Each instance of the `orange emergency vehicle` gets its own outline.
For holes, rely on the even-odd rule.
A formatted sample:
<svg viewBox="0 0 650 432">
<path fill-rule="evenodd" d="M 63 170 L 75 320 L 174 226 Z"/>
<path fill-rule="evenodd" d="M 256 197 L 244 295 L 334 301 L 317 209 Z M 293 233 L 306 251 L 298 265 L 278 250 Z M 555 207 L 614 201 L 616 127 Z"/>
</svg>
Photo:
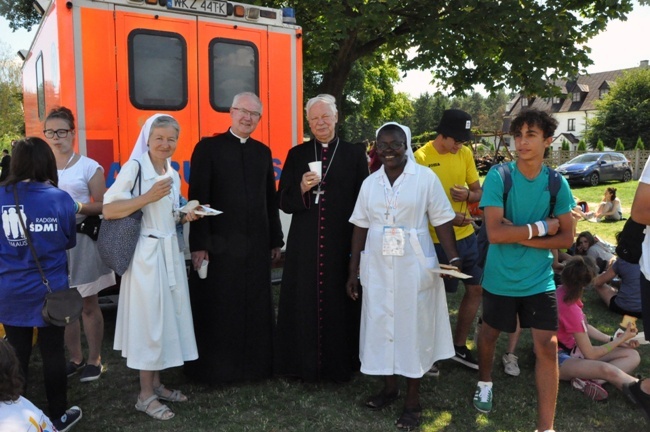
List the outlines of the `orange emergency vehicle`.
<svg viewBox="0 0 650 432">
<path fill-rule="evenodd" d="M 38 0 L 43 17 L 23 66 L 24 107 L 27 136 L 42 136 L 44 118 L 53 106 L 70 107 L 77 118 L 77 150 L 100 163 L 105 169 L 108 187 L 112 184 L 122 164 L 127 162 L 143 122 L 154 113 L 167 113 L 175 117 L 181 125 L 181 134 L 172 165 L 180 172 L 186 191 L 193 148 L 200 138 L 226 131 L 230 123 L 229 110 L 234 94 L 249 90 L 260 96 L 264 107 L 263 116 L 253 136 L 271 147 L 278 180 L 288 149 L 302 141 L 302 29 L 292 23 L 292 9 L 274 9 L 217 0 L 66 0 Z"/>
</svg>

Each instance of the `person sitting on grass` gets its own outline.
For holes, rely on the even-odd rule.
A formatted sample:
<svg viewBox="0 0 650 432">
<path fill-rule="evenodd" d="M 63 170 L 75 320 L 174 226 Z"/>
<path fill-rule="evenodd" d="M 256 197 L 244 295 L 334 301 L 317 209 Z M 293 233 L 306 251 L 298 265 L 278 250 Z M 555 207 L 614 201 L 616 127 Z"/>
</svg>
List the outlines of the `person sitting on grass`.
<svg viewBox="0 0 650 432">
<path fill-rule="evenodd" d="M 616 256 L 612 252 L 611 247 L 587 231 L 579 233 L 575 243 L 575 255 L 589 256 L 594 259 L 599 269 L 598 273 L 602 273 L 616 260 Z"/>
<path fill-rule="evenodd" d="M 587 220 L 589 219 L 587 215 L 589 212 L 589 207 L 587 202 L 582 200 L 574 195 L 573 197 L 575 202 L 576 202 L 576 206 L 571 211 L 573 217 L 577 220 Z"/>
<path fill-rule="evenodd" d="M 603 200 L 599 205 L 595 212 L 588 212 L 584 214 L 585 218 L 586 219 L 593 222 L 610 221 L 620 221 L 622 218 L 621 202 L 616 196 L 617 189 L 612 187 L 607 187 L 604 193 Z"/>
<path fill-rule="evenodd" d="M 54 428 L 49 418 L 39 409 L 28 400 L 21 395 L 24 383 L 18 359 L 14 350 L 7 340 L 0 338 L 0 431 L 7 432 L 20 432 L 32 430 L 53 431 Z M 33 426 L 38 429 L 32 429 Z"/>
<path fill-rule="evenodd" d="M 628 315 L 640 318 L 642 317 L 642 309 L 640 285 L 640 279 L 641 273 L 639 263 L 630 263 L 619 256 L 605 271 L 597 276 L 593 282 L 593 286 L 600 297 L 608 307 L 610 311 L 623 315 Z M 620 279 L 621 283 L 618 290 L 607 283 L 612 281 L 617 275 Z M 620 234 L 619 232 L 617 235 L 617 241 Z"/>
<path fill-rule="evenodd" d="M 630 375 L 640 363 L 640 356 L 634 348 L 638 347 L 638 341 L 631 340 L 638 332 L 629 325 L 621 336 L 614 338 L 600 331 L 588 323 L 583 310 L 582 296 L 584 289 L 593 279 L 597 272 L 592 258 L 577 256 L 566 262 L 562 275 L 562 284 L 557 289 L 557 297 L 559 324 L 558 331 L 558 359 L 560 380 L 571 381 L 572 386 L 594 400 L 605 400 L 609 395 L 601 385 L 607 381 L 621 391 L 624 385 L 635 383 L 637 379 Z M 598 346 L 592 345 L 592 340 L 604 343 Z"/>
</svg>

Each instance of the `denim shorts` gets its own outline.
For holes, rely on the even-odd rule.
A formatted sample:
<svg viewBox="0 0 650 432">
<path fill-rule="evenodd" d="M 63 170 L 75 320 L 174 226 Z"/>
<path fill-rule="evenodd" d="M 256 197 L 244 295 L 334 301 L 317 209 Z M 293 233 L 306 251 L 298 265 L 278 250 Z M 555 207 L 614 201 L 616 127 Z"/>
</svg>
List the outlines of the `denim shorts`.
<svg viewBox="0 0 650 432">
<path fill-rule="evenodd" d="M 570 354 L 563 350 L 559 351 L 558 352 L 558 366 L 561 366 L 564 361 L 570 358 L 571 358 Z"/>
</svg>

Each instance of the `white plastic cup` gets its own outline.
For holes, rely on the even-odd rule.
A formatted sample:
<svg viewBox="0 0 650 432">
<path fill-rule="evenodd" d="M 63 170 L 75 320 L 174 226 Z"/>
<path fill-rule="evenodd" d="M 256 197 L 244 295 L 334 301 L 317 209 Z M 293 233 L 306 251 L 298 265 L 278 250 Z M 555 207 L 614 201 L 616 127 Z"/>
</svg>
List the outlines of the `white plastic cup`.
<svg viewBox="0 0 650 432">
<path fill-rule="evenodd" d="M 318 177 L 322 177 L 322 162 L 320 161 L 315 161 L 313 162 L 309 162 L 309 167 L 310 171 L 317 173 Z"/>
<path fill-rule="evenodd" d="M 200 279 L 205 279 L 207 276 L 208 271 L 208 267 L 209 261 L 207 260 L 203 260 L 201 265 L 198 271 L 198 276 L 199 274 Z"/>
</svg>

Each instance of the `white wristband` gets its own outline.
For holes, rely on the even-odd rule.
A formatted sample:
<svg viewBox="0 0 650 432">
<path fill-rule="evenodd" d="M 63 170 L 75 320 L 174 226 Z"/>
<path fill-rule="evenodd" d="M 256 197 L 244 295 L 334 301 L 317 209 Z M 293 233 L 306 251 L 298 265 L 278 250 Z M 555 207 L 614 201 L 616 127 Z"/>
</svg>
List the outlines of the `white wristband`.
<svg viewBox="0 0 650 432">
<path fill-rule="evenodd" d="M 526 226 L 527 226 L 529 234 L 528 239 L 532 239 L 533 234 L 532 229 L 532 228 L 531 224 L 527 224 Z"/>
<path fill-rule="evenodd" d="M 543 222 L 541 221 L 536 221 L 535 224 L 538 230 L 538 237 L 542 237 L 546 235 L 547 233 Z"/>
</svg>

